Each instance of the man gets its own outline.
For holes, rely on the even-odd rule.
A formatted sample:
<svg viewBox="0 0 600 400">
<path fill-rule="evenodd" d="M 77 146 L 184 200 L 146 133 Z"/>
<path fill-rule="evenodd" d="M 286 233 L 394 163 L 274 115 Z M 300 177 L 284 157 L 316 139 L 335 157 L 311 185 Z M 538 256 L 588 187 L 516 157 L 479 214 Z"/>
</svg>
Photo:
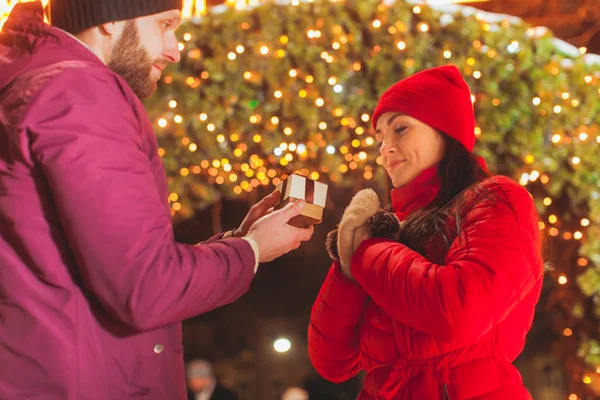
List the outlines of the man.
<svg viewBox="0 0 600 400">
<path fill-rule="evenodd" d="M 167 196 L 167 185 L 150 121 L 139 99 L 153 94 L 164 66 L 180 60 L 175 32 L 180 20 L 181 0 L 50 0 L 51 27 L 43 23 L 43 9 L 39 2 L 17 4 L 0 34 L 0 399 L 119 400 L 129 398 L 184 400 L 186 395 L 181 326 L 180 321 L 236 300 L 247 291 L 259 262 L 273 260 L 311 238 L 312 229 L 297 229 L 285 223 L 300 212 L 304 204 L 292 204 L 281 210 L 264 215 L 279 199 L 276 191 L 254 207 L 237 230 L 195 247 L 174 242 Z"/>
<path fill-rule="evenodd" d="M 196 359 L 189 362 L 186 367 L 188 390 L 188 400 L 237 400 L 237 396 L 229 390 L 218 384 L 212 366 L 208 361 Z"/>
</svg>

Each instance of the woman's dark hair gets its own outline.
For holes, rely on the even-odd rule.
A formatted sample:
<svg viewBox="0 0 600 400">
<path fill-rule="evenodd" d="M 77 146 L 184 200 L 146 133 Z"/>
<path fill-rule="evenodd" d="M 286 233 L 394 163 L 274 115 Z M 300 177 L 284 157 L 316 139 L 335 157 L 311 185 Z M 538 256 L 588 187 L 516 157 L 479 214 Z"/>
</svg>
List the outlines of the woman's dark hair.
<svg viewBox="0 0 600 400">
<path fill-rule="evenodd" d="M 441 186 L 438 195 L 427 207 L 412 214 L 406 220 L 400 235 L 400 242 L 425 256 L 425 246 L 434 238 L 441 237 L 445 248 L 437 250 L 445 254 L 454 238 L 460 235 L 466 189 L 473 189 L 477 194 L 476 185 L 490 176 L 479 163 L 475 155 L 467 151 L 465 147 L 453 138 L 441 133 L 445 141 L 445 154 L 438 167 L 441 180 Z M 389 197 L 393 187 L 390 179 L 386 172 L 386 192 Z M 391 210 L 391 199 L 388 197 L 388 210 Z M 449 222 L 451 220 L 456 229 L 450 229 Z"/>
</svg>

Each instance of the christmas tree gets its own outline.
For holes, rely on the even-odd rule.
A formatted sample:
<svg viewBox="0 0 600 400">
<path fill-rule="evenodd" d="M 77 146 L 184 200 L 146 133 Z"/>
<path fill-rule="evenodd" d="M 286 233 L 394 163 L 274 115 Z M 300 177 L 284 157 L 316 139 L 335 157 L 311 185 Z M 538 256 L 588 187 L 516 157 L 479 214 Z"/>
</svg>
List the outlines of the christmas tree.
<svg viewBox="0 0 600 400">
<path fill-rule="evenodd" d="M 159 139 L 160 151 L 169 179 L 171 212 L 176 221 L 190 217 L 195 209 L 206 207 L 223 196 L 238 198 L 252 196 L 258 188 L 272 187 L 294 171 L 330 184 L 332 188 L 370 186 L 382 192 L 384 183 L 378 149 L 371 134 L 370 117 L 379 95 L 393 83 L 423 69 L 450 63 L 459 66 L 471 88 L 477 123 L 477 153 L 483 155 L 492 171 L 517 179 L 534 197 L 541 217 L 540 228 L 546 235 L 548 270 L 544 298 L 538 308 L 550 316 L 549 330 L 544 332 L 569 372 L 571 400 L 593 398 L 600 390 L 600 331 L 600 160 L 600 64 L 589 63 L 590 58 L 564 53 L 550 33 L 511 19 L 490 21 L 481 15 L 444 12 L 421 5 L 360 0 L 348 0 L 342 3 L 326 1 L 280 5 L 269 3 L 249 10 L 212 13 L 182 26 L 182 62 L 168 70 L 157 95 L 147 103 Z"/>
</svg>

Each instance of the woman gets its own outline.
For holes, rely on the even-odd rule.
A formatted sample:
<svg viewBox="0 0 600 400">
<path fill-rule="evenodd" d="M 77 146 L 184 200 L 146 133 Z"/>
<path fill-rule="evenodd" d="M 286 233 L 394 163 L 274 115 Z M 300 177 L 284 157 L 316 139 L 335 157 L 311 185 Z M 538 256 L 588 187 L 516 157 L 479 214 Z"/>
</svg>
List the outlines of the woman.
<svg viewBox="0 0 600 400">
<path fill-rule="evenodd" d="M 473 155 L 475 122 L 469 88 L 455 66 L 445 66 L 421 72 L 395 84 L 381 97 L 372 119 L 386 172 L 392 184 L 391 203 L 394 213 L 403 223 L 399 242 L 369 237 L 358 245 L 348 266 L 334 262 L 313 307 L 309 329 L 309 355 L 316 370 L 329 381 L 342 382 L 366 369 L 366 378 L 358 399 L 481 400 L 531 399 L 516 368 L 511 364 L 523 349 L 525 337 L 531 326 L 542 284 L 543 270 L 537 212 L 529 192 L 507 177 L 490 177 L 481 159 Z M 372 215 L 363 215 L 365 222 Z"/>
</svg>

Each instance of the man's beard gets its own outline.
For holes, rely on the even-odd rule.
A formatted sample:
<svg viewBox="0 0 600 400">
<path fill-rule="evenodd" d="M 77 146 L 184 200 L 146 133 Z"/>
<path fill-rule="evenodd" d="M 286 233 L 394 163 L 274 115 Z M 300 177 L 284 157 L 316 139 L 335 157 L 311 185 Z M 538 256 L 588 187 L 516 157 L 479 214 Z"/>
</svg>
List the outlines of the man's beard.
<svg viewBox="0 0 600 400">
<path fill-rule="evenodd" d="M 140 35 L 134 20 L 127 21 L 121 35 L 112 49 L 107 66 L 122 77 L 130 86 L 139 99 L 144 99 L 149 97 L 157 90 L 157 82 L 151 78 L 152 65 L 166 65 L 166 62 L 161 59 L 153 61 L 149 54 L 143 47 L 140 42 Z"/>
</svg>

